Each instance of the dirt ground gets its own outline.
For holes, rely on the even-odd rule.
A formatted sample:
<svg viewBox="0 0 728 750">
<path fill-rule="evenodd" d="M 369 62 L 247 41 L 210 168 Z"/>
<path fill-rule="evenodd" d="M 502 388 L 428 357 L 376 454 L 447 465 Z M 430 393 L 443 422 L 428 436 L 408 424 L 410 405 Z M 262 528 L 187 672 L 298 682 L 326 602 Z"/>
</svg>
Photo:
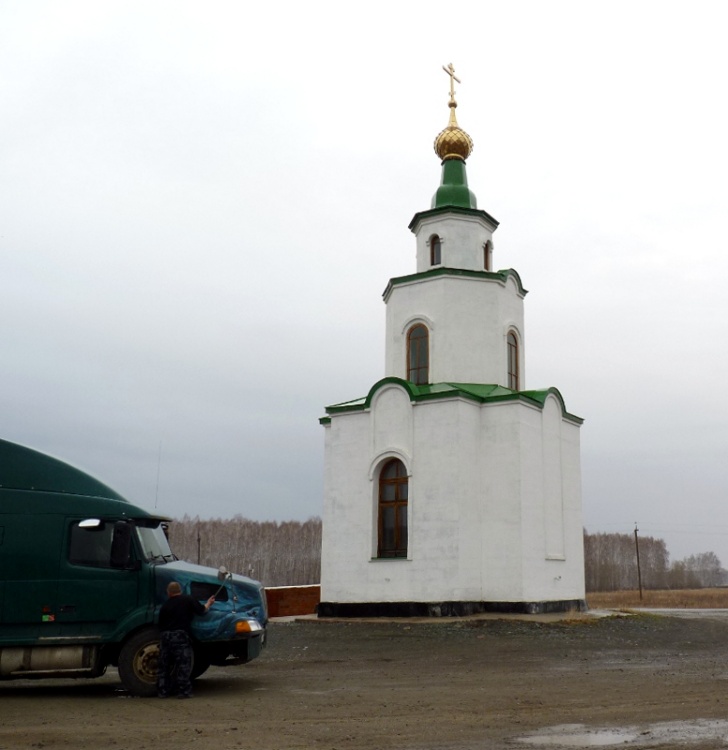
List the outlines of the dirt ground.
<svg viewBox="0 0 728 750">
<path fill-rule="evenodd" d="M 211 668 L 196 684 L 195 698 L 190 701 L 133 698 L 122 692 L 114 672 L 98 680 L 0 681 L 0 748 L 46 748 L 168 750 L 183 748 L 281 750 L 298 748 L 444 750 L 477 748 L 649 747 L 725 748 L 728 744 L 728 619 L 688 619 L 651 615 L 567 621 L 481 619 L 378 622 L 273 622 L 264 656 L 242 668 Z"/>
</svg>

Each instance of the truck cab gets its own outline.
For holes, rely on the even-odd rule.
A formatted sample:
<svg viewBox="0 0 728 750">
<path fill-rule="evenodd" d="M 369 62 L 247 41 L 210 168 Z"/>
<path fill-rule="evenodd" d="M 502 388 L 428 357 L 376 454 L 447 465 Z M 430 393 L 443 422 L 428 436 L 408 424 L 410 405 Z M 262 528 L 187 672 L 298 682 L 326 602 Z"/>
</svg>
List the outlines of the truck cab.
<svg viewBox="0 0 728 750">
<path fill-rule="evenodd" d="M 170 520 L 137 507 L 95 478 L 59 460 L 20 445 L 0 440 L 0 679 L 101 676 L 109 666 L 117 666 L 122 684 L 135 695 L 155 695 L 159 636 L 156 623 L 169 581 L 179 581 L 183 591 L 202 601 L 214 594 L 216 600 L 207 614 L 193 622 L 194 676 L 199 676 L 211 665 L 228 666 L 246 663 L 260 654 L 265 642 L 267 617 L 264 587 L 250 578 L 180 561 L 172 552 L 165 531 Z"/>
</svg>

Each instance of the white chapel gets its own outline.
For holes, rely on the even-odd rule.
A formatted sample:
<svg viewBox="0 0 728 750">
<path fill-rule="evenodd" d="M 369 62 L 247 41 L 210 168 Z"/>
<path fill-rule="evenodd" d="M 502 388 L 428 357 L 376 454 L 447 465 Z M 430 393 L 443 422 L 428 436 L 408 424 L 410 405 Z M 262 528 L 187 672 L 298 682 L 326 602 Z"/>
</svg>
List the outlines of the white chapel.
<svg viewBox="0 0 728 750">
<path fill-rule="evenodd" d="M 580 418 L 569 413 L 557 388 L 527 390 L 524 324 L 524 287 L 515 269 L 493 271 L 495 219 L 479 207 L 467 181 L 466 164 L 474 143 L 457 123 L 453 68 L 450 64 L 449 125 L 435 138 L 435 150 L 442 163 L 441 180 L 429 209 L 416 213 L 409 226 L 416 239 L 416 268 L 413 274 L 390 279 L 383 295 L 386 306 L 385 374 L 363 398 L 327 407 L 321 422 L 325 429 L 325 474 L 320 616 L 446 616 L 492 611 L 533 613 L 585 608 L 580 466 Z"/>
</svg>

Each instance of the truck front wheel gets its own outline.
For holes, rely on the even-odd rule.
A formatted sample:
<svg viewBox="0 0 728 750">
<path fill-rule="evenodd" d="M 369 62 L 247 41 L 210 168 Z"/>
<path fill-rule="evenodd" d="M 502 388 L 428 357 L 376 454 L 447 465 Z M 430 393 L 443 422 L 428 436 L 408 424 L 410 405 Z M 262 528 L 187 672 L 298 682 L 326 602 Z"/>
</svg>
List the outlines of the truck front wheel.
<svg viewBox="0 0 728 750">
<path fill-rule="evenodd" d="M 200 648 L 194 648 L 193 666 L 191 674 L 191 679 L 194 680 L 207 671 L 211 663 L 209 658 L 206 654 L 202 652 Z"/>
<path fill-rule="evenodd" d="M 132 694 L 143 697 L 151 697 L 157 694 L 157 680 L 159 656 L 159 631 L 154 628 L 147 628 L 137 633 L 127 640 L 119 653 L 118 670 L 122 683 Z"/>
</svg>

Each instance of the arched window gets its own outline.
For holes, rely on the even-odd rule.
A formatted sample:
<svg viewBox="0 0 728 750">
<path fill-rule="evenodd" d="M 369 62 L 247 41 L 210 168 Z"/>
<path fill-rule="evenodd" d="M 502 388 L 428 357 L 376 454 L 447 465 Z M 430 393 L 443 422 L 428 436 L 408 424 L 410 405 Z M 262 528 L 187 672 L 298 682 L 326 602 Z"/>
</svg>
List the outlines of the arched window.
<svg viewBox="0 0 728 750">
<path fill-rule="evenodd" d="M 431 265 L 441 265 L 441 241 L 438 235 L 432 235 L 429 241 L 430 247 L 430 259 Z"/>
<path fill-rule="evenodd" d="M 423 324 L 417 324 L 408 330 L 407 339 L 407 380 L 415 384 L 427 384 L 429 380 L 429 340 L 428 329 Z"/>
<path fill-rule="evenodd" d="M 508 376 L 508 388 L 515 391 L 519 391 L 520 382 L 518 341 L 515 333 L 511 331 L 507 336 L 507 354 Z"/>
<path fill-rule="evenodd" d="M 398 459 L 391 459 L 384 464 L 380 473 L 379 484 L 378 519 L 378 558 L 407 558 L 408 532 L 407 514 L 408 508 L 408 479 L 405 465 Z"/>
<path fill-rule="evenodd" d="M 483 249 L 484 261 L 484 270 L 489 271 L 491 270 L 492 256 L 492 243 L 488 240 L 484 245 Z"/>
</svg>

